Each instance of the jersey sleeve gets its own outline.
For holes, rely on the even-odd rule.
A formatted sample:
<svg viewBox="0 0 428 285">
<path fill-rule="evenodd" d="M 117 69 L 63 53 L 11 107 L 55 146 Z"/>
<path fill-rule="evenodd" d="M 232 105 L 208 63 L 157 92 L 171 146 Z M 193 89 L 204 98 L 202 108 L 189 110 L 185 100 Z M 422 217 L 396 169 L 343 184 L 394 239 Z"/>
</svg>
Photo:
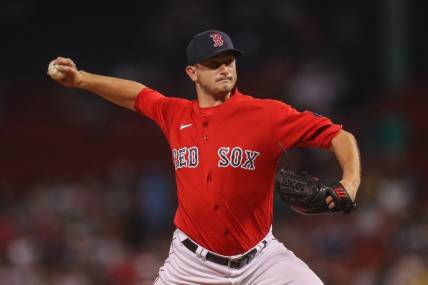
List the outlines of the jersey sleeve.
<svg viewBox="0 0 428 285">
<path fill-rule="evenodd" d="M 152 89 L 148 87 L 146 87 L 141 90 L 136 99 L 135 104 L 135 110 L 139 113 L 149 118 L 155 122 L 162 130 L 167 136 L 168 131 L 174 119 L 174 115 L 179 113 L 179 111 L 183 105 L 184 99 L 175 98 L 167 97 L 157 91 Z"/>
<path fill-rule="evenodd" d="M 308 111 L 300 112 L 289 105 L 279 101 L 275 101 L 272 105 L 272 115 L 274 136 L 279 144 L 280 142 L 285 148 L 298 147 L 306 147 L 329 148 L 332 140 L 339 132 L 342 128 L 342 125 L 334 124 L 330 119 Z"/>
</svg>

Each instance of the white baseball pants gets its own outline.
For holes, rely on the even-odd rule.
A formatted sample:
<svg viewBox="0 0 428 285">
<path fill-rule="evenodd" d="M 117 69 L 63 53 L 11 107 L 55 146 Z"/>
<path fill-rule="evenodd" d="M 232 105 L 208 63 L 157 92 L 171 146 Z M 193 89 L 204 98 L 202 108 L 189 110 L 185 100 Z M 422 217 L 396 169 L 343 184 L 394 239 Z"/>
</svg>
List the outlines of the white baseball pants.
<svg viewBox="0 0 428 285">
<path fill-rule="evenodd" d="M 158 285 L 190 285 L 199 284 L 236 285 L 240 284 L 244 285 L 322 285 L 323 283 L 311 269 L 301 260 L 297 257 L 280 242 L 275 239 L 271 231 L 263 240 L 267 242 L 266 247 L 261 241 L 256 247 L 258 250 L 255 256 L 249 263 L 241 268 L 237 269 L 215 263 L 204 259 L 207 252 L 205 248 L 199 246 L 195 253 L 191 251 L 182 244 L 182 241 L 188 238 L 183 232 L 177 229 L 174 233 L 168 257 L 165 261 L 164 265 L 159 269 L 159 275 L 153 284 Z M 229 257 L 238 258 L 246 253 Z"/>
</svg>

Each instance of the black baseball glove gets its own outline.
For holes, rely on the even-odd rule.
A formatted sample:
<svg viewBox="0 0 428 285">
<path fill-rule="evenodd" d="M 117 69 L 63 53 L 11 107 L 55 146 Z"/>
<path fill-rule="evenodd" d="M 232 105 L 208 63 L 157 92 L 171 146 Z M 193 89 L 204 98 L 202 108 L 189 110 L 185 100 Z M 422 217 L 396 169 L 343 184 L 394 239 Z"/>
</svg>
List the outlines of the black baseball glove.
<svg viewBox="0 0 428 285">
<path fill-rule="evenodd" d="M 277 172 L 275 183 L 275 187 L 279 193 L 283 201 L 291 207 L 295 211 L 301 214 L 308 215 L 326 213 L 341 213 L 345 214 L 350 212 L 355 209 L 357 206 L 356 202 L 353 202 L 345 188 L 338 182 L 331 185 L 321 182 L 318 178 L 313 177 L 306 173 L 297 173 L 293 171 L 282 168 Z M 330 195 L 333 199 L 335 206 L 333 209 L 329 209 L 325 199 Z"/>
</svg>

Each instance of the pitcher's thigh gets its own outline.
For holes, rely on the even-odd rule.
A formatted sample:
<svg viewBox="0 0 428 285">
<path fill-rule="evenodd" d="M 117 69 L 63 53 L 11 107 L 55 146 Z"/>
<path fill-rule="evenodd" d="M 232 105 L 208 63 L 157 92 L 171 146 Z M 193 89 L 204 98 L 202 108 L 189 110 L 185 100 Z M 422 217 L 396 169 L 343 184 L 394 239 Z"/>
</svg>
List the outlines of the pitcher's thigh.
<svg viewBox="0 0 428 285">
<path fill-rule="evenodd" d="M 218 265 L 209 261 L 203 260 L 197 256 L 183 245 L 175 240 L 173 240 L 169 254 L 169 255 L 164 264 L 159 270 L 158 278 L 154 284 L 159 285 L 167 284 L 168 285 L 195 285 L 206 284 L 221 285 L 232 284 L 228 279 L 228 268 L 222 265 Z"/>
<path fill-rule="evenodd" d="M 315 273 L 300 259 L 291 251 L 285 248 L 285 246 L 276 240 L 267 250 L 263 256 L 256 269 L 254 269 L 252 273 L 244 284 L 261 285 L 322 285 L 323 283 Z"/>
</svg>

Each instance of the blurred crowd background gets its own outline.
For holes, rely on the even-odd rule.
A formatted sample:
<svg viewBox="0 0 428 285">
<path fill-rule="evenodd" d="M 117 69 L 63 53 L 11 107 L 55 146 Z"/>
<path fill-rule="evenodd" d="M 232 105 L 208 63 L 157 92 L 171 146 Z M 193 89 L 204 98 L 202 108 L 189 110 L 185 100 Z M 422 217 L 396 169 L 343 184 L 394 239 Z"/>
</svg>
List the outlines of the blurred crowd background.
<svg viewBox="0 0 428 285">
<path fill-rule="evenodd" d="M 86 285 L 93 284 L 120 285 L 151 284 L 168 253 L 173 227 L 172 220 L 176 206 L 175 183 L 169 148 L 160 130 L 148 119 L 108 103 L 90 93 L 65 88 L 50 80 L 45 73 L 49 61 L 60 55 L 72 58 L 80 69 L 139 81 L 170 96 L 194 99 L 193 84 L 184 76 L 185 48 L 193 34 L 212 28 L 225 30 L 248 55 L 238 60 L 238 87 L 243 92 L 261 98 L 272 98 L 288 102 L 300 110 L 308 109 L 329 117 L 355 135 L 360 145 L 363 169 L 358 211 L 346 216 L 299 216 L 285 207 L 276 196 L 273 233 L 310 266 L 328 285 L 428 285 L 428 195 L 423 182 L 428 173 L 428 126 L 427 122 L 428 92 L 426 19 L 423 1 L 390 0 L 378 1 L 324 0 L 209 1 L 203 0 L 161 1 L 65 2 L 14 0 L 0 4 L 0 251 L 0 284 L 15 285 Z M 309 171 L 326 180 L 336 180 L 341 174 L 332 153 L 314 150 L 292 149 L 287 162 L 293 169 Z"/>
</svg>

